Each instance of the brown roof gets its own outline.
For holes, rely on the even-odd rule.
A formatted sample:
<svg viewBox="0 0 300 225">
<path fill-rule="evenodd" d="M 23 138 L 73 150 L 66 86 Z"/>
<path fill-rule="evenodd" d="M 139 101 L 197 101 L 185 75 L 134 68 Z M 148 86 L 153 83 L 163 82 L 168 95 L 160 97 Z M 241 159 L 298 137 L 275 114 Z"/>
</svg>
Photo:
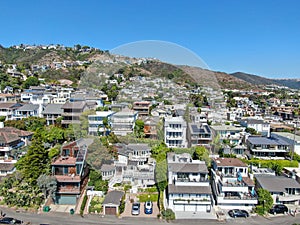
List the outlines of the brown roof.
<svg viewBox="0 0 300 225">
<path fill-rule="evenodd" d="M 168 187 L 168 192 L 174 194 L 181 194 L 179 193 L 186 194 L 205 194 L 210 194 L 212 193 L 211 188 L 210 186 L 178 186 L 171 184 L 169 184 Z"/>
<path fill-rule="evenodd" d="M 80 176 L 76 175 L 77 176 L 61 175 L 55 175 L 55 179 L 56 178 L 58 182 L 71 182 L 69 183 L 76 182 L 80 182 L 81 180 Z"/>
<path fill-rule="evenodd" d="M 20 141 L 20 137 L 17 135 L 13 133 L 1 132 L 0 130 L 0 143 L 7 143 L 5 144 L 11 143 L 16 141 Z"/>
<path fill-rule="evenodd" d="M 0 132 L 11 133 L 18 135 L 19 137 L 23 137 L 33 135 L 33 132 L 21 130 L 13 127 L 3 127 L 5 128 L 0 128 Z"/>
<path fill-rule="evenodd" d="M 59 158 L 58 158 L 52 163 L 50 164 L 53 165 L 75 165 L 76 163 L 76 159 L 77 158 L 73 157 L 68 156 L 70 157 L 59 156 Z"/>
<path fill-rule="evenodd" d="M 245 182 L 247 186 L 254 187 L 255 185 L 254 181 L 252 180 L 248 177 L 244 177 L 242 178 L 244 182 Z"/>
<path fill-rule="evenodd" d="M 241 161 L 240 159 L 236 158 L 217 158 L 213 160 L 216 162 L 216 163 L 218 167 L 229 167 L 233 166 L 238 167 L 247 167 L 247 164 Z"/>
<path fill-rule="evenodd" d="M 13 103 L 3 102 L 5 103 L 0 103 L 0 108 L 2 109 L 13 108 L 17 108 L 23 106 L 21 104 L 17 103 Z"/>
</svg>

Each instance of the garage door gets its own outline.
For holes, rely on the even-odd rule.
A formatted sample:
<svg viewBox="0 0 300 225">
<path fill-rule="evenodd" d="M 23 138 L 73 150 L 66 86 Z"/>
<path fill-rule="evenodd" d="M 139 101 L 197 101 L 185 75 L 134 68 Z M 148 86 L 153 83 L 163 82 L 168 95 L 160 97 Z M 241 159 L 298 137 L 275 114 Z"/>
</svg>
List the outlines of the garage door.
<svg viewBox="0 0 300 225">
<path fill-rule="evenodd" d="M 184 211 L 184 205 L 174 205 L 174 210 L 177 211 Z"/>
<path fill-rule="evenodd" d="M 116 207 L 105 207 L 105 215 L 116 215 Z"/>
<path fill-rule="evenodd" d="M 192 212 L 196 211 L 196 205 L 185 205 L 185 210 L 183 211 L 192 211 Z"/>
</svg>

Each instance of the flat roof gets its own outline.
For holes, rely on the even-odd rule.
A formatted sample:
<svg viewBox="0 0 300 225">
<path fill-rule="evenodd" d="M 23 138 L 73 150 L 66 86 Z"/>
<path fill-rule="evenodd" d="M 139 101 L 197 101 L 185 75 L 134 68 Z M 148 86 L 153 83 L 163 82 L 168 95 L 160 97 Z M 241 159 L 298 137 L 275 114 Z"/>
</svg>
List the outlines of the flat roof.
<svg viewBox="0 0 300 225">
<path fill-rule="evenodd" d="M 168 192 L 171 194 L 182 194 L 210 194 L 212 193 L 211 188 L 210 186 L 178 186 L 171 184 L 169 184 L 168 187 Z"/>
<path fill-rule="evenodd" d="M 290 145 L 289 143 L 279 138 L 275 138 L 271 137 L 272 138 L 263 137 L 252 136 L 248 137 L 248 141 L 252 144 L 255 145 Z"/>
<path fill-rule="evenodd" d="M 193 173 L 197 173 L 201 172 L 204 173 L 208 173 L 208 170 L 204 162 L 202 163 L 176 163 L 170 162 L 172 163 L 168 163 L 168 170 L 174 172 L 178 172 Z"/>
<path fill-rule="evenodd" d="M 241 159 L 235 158 L 217 158 L 215 159 L 214 160 L 214 161 L 217 165 L 219 167 L 233 167 L 231 166 L 238 167 L 247 167 L 247 164 L 240 160 Z"/>
<path fill-rule="evenodd" d="M 273 134 L 284 137 L 289 139 L 294 140 L 294 137 L 296 142 L 300 142 L 300 137 L 299 135 L 295 135 L 291 133 L 287 132 L 272 132 L 272 134 Z"/>
</svg>

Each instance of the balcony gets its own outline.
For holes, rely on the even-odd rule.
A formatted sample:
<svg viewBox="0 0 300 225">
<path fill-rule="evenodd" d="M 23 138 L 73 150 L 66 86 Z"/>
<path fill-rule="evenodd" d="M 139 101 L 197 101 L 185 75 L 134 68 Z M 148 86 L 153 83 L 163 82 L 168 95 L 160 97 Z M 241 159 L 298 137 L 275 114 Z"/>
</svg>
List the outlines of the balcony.
<svg viewBox="0 0 300 225">
<path fill-rule="evenodd" d="M 196 205 L 204 205 L 211 204 L 211 199 L 209 198 L 198 198 L 196 199 L 174 199 L 173 202 L 174 205 L 178 204 L 182 204 L 189 205 L 187 204 Z"/>
<path fill-rule="evenodd" d="M 183 136 L 167 136 L 166 139 L 173 140 L 182 140 L 183 138 Z"/>
<path fill-rule="evenodd" d="M 68 194 L 66 193 L 71 194 L 80 194 L 80 188 L 78 187 L 59 187 L 58 189 L 58 193 L 63 194 Z"/>
</svg>

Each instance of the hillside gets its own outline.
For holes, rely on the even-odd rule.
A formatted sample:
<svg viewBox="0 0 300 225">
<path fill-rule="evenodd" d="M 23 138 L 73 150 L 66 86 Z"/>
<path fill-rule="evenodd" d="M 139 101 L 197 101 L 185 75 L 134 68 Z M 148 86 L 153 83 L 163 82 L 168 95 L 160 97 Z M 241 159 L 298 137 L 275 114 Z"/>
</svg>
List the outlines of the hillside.
<svg viewBox="0 0 300 225">
<path fill-rule="evenodd" d="M 300 80 L 294 79 L 269 79 L 261 76 L 249 74 L 241 72 L 231 73 L 230 75 L 245 81 L 251 84 L 256 85 L 262 86 L 265 85 L 272 85 L 272 84 L 276 85 L 290 87 L 288 88 L 300 89 Z"/>
<path fill-rule="evenodd" d="M 281 85 L 286 86 L 290 88 L 296 89 L 300 89 L 300 79 L 273 79 L 274 82 L 275 80 L 275 82 L 280 84 Z"/>
<path fill-rule="evenodd" d="M 212 87 L 218 89 L 252 89 L 255 87 L 254 86 L 247 82 L 243 80 L 234 77 L 226 73 L 222 72 L 217 72 L 199 68 L 198 67 L 180 66 L 184 71 L 188 74 L 198 83 L 203 86 L 207 86 Z"/>
<path fill-rule="evenodd" d="M 114 73 L 121 72 L 126 76 L 145 76 L 162 77 L 173 80 L 175 82 L 182 85 L 191 85 L 208 86 L 217 89 L 252 89 L 272 84 L 283 85 L 292 88 L 296 88 L 300 89 L 300 80 L 290 79 L 270 79 L 255 75 L 239 72 L 230 74 L 202 69 L 197 67 L 183 66 L 179 66 L 173 65 L 156 60 L 143 60 L 135 58 L 125 57 L 111 54 L 107 51 L 104 51 L 86 46 L 77 45 L 73 47 L 64 47 L 57 44 L 55 49 L 35 46 L 19 48 L 13 47 L 5 48 L 0 45 L 0 60 L 2 65 L 7 65 L 16 64 L 18 72 L 22 72 L 26 75 L 33 65 L 38 65 L 39 69 L 30 71 L 39 77 L 44 78 L 48 81 L 58 80 L 63 78 L 71 80 L 76 83 L 85 74 L 94 71 L 94 74 L 105 73 L 111 75 Z M 71 66 L 55 67 L 54 62 L 59 62 L 63 63 L 67 62 L 71 63 Z M 41 69 L 47 64 L 47 70 Z M 6 66 L 2 68 L 2 72 L 8 67 Z"/>
</svg>

